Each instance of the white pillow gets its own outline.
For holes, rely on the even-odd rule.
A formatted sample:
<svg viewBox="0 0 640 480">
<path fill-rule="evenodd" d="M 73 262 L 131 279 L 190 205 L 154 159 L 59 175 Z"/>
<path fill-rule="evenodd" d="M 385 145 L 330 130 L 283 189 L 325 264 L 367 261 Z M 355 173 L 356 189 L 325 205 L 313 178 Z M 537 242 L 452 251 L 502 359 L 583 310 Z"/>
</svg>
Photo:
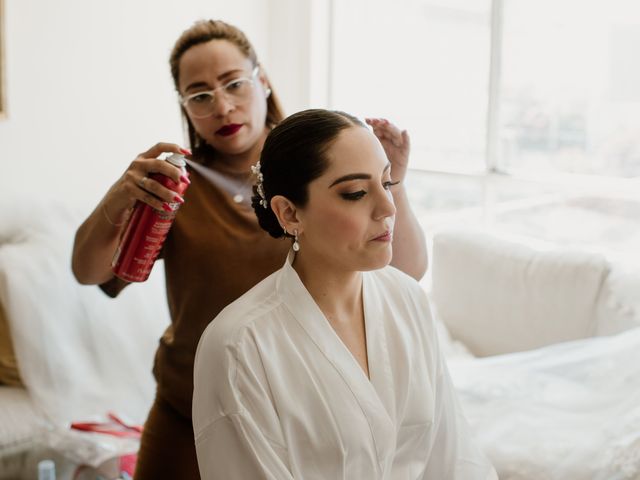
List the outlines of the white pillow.
<svg viewBox="0 0 640 480">
<path fill-rule="evenodd" d="M 432 275 L 432 297 L 441 318 L 455 339 L 462 341 L 478 357 L 527 350 L 558 342 L 588 337 L 596 333 L 596 303 L 604 280 L 608 272 L 608 264 L 602 255 L 561 249 L 543 251 L 509 241 L 478 231 L 448 230 L 437 233 L 434 237 Z"/>
<path fill-rule="evenodd" d="M 597 335 L 612 335 L 636 327 L 640 326 L 640 264 L 616 262 L 611 266 L 611 270 L 604 284 L 597 312 L 598 317 L 597 330 Z"/>
<path fill-rule="evenodd" d="M 9 452 L 18 451 L 18 452 L 30 447 L 33 443 L 35 436 L 42 431 L 45 421 L 40 412 L 36 409 L 28 395 L 27 391 L 19 387 L 0 386 L 0 451 L 3 455 Z"/>
<path fill-rule="evenodd" d="M 156 265 L 150 279 L 144 284 L 130 286 L 116 299 L 110 299 L 95 286 L 80 286 L 71 273 L 70 264 L 74 232 L 87 212 L 78 212 L 56 202 L 35 201 L 26 198 L 11 202 L 13 208 L 0 209 L 0 300 L 5 308 L 10 327 L 21 376 L 33 400 L 51 419 L 63 422 L 85 418 L 94 414 L 102 415 L 112 409 L 138 422 L 143 422 L 153 397 L 155 385 L 151 373 L 153 358 L 158 339 L 169 322 L 161 262 Z"/>
</svg>

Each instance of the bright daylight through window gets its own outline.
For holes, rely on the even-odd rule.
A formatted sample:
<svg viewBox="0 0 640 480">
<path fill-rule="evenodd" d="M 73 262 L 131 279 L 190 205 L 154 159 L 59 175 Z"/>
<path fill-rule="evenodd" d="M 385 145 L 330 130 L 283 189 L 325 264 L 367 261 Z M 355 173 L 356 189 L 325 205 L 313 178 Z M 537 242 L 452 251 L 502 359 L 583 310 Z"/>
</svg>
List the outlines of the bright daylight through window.
<svg viewBox="0 0 640 480">
<path fill-rule="evenodd" d="M 407 184 L 416 209 L 427 232 L 447 223 L 476 224 L 566 245 L 571 244 L 628 257 L 637 255 L 640 238 L 640 62 L 636 61 L 640 50 L 640 2 L 634 0 L 355 0 L 339 0 L 332 6 L 331 105 L 364 116 L 386 116 L 411 133 L 413 174 Z"/>
</svg>

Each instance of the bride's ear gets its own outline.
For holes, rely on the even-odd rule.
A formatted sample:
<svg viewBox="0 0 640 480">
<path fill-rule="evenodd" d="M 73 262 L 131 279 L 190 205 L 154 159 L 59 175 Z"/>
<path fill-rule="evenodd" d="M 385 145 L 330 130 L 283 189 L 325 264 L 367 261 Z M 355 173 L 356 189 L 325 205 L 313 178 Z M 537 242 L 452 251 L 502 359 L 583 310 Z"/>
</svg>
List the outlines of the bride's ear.
<svg viewBox="0 0 640 480">
<path fill-rule="evenodd" d="M 272 210 L 275 214 L 281 226 L 290 234 L 297 230 L 299 235 L 303 230 L 298 214 L 299 213 L 297 207 L 287 198 L 281 195 L 277 195 L 272 198 L 270 204 Z"/>
</svg>

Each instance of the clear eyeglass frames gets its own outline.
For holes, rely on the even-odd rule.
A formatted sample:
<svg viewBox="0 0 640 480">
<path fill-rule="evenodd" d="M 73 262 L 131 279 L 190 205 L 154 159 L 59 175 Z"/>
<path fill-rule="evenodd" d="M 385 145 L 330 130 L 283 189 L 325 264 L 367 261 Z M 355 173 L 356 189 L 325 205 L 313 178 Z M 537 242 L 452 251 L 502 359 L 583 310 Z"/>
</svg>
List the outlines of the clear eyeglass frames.
<svg viewBox="0 0 640 480">
<path fill-rule="evenodd" d="M 211 90 L 197 92 L 190 95 L 180 97 L 181 104 L 193 118 L 205 118 L 213 114 L 215 107 L 215 103 L 221 94 L 226 100 L 236 106 L 246 103 L 252 98 L 255 79 L 259 71 L 259 66 L 256 66 L 249 77 L 242 77 L 234 78 L 224 85 Z"/>
</svg>

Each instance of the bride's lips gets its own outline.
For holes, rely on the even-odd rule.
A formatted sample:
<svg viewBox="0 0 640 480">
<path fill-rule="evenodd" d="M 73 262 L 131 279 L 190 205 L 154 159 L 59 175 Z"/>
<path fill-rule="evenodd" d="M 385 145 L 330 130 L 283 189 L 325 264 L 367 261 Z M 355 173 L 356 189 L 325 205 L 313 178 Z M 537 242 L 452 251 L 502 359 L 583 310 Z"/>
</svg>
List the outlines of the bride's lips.
<svg viewBox="0 0 640 480">
<path fill-rule="evenodd" d="M 372 239 L 374 241 L 388 242 L 392 241 L 392 231 L 388 230 L 377 236 Z"/>
<path fill-rule="evenodd" d="M 235 134 L 241 127 L 242 129 L 242 124 L 227 124 L 229 125 L 225 125 L 216 131 L 216 135 L 227 136 L 229 136 Z"/>
</svg>

